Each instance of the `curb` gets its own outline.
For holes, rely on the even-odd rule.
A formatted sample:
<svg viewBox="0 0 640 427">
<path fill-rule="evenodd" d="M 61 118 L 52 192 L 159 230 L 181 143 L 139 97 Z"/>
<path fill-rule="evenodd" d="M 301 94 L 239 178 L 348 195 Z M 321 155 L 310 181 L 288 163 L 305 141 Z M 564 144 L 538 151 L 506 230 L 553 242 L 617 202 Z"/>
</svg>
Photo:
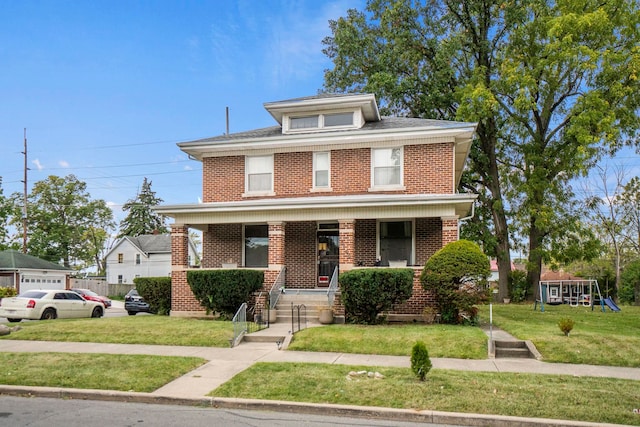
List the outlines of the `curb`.
<svg viewBox="0 0 640 427">
<path fill-rule="evenodd" d="M 231 409 L 254 410 L 320 415 L 347 416 L 357 418 L 440 424 L 450 424 L 462 426 L 497 427 L 619 427 L 622 425 L 565 420 L 559 420 L 539 418 L 526 418 L 510 416 L 458 413 L 427 410 L 414 410 L 358 406 L 249 399 L 208 397 L 196 398 L 184 398 L 154 395 L 149 393 L 57 388 L 53 387 L 32 387 L 0 385 L 0 394 L 21 397 L 32 397 L 85 400 L 94 400 L 133 403 L 158 404 L 203 407 L 210 407 L 216 409 Z"/>
</svg>

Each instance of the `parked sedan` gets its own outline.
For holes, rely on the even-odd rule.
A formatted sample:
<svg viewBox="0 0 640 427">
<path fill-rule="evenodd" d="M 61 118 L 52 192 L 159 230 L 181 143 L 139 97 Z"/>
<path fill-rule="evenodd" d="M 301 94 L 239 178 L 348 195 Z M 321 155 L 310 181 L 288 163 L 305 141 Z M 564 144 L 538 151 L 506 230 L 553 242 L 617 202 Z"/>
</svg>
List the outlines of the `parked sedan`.
<svg viewBox="0 0 640 427">
<path fill-rule="evenodd" d="M 71 290 L 81 295 L 84 299 L 92 301 L 101 302 L 105 308 L 111 308 L 112 302 L 108 297 L 101 296 L 94 292 L 88 289 L 72 288 Z"/>
<path fill-rule="evenodd" d="M 29 290 L 15 297 L 4 298 L 0 300 L 0 317 L 6 317 L 9 322 L 18 322 L 24 319 L 37 320 L 35 319 L 48 320 L 60 318 L 102 317 L 104 313 L 104 307 L 102 303 L 94 301 L 90 301 L 83 299 L 78 293 L 68 290 Z"/>
<path fill-rule="evenodd" d="M 135 315 L 140 312 L 145 312 L 149 313 L 151 312 L 149 304 L 140 296 L 136 289 L 131 289 L 125 296 L 124 308 L 129 315 Z"/>
</svg>

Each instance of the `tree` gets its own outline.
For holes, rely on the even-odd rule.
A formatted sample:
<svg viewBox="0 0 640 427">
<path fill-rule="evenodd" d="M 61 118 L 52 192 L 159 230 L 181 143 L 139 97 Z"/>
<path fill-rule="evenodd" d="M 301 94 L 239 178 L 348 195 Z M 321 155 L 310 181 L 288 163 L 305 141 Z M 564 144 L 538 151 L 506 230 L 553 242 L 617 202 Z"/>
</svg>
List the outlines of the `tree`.
<svg viewBox="0 0 640 427">
<path fill-rule="evenodd" d="M 621 276 L 621 281 L 619 298 L 623 302 L 631 304 L 635 302 L 636 305 L 640 304 L 640 259 L 637 259 L 626 266 L 624 271 Z"/>
<path fill-rule="evenodd" d="M 539 280 L 542 261 L 562 252 L 559 245 L 584 240 L 592 242 L 575 215 L 571 215 L 568 203 L 572 200 L 571 180 L 584 174 L 606 150 L 615 151 L 623 141 L 635 141 L 640 123 L 637 113 L 639 102 L 640 45 L 637 25 L 639 11 L 635 1 L 620 0 L 603 3 L 578 1 L 552 2 L 547 1 L 435 0 L 422 4 L 408 0 L 369 0 L 366 13 L 350 10 L 346 17 L 330 22 L 332 36 L 325 39 L 325 54 L 333 60 L 334 68 L 325 72 L 325 89 L 336 91 L 370 91 L 375 93 L 384 105 L 383 113 L 413 116 L 477 121 L 477 143 L 472 146 L 469 176 L 464 182 L 467 188 L 481 193 L 492 216 L 492 224 L 486 224 L 482 236 L 492 229 L 495 234 L 495 251 L 500 273 L 499 291 L 501 297 L 508 294 L 507 273 L 510 269 L 510 239 L 507 219 L 511 213 L 520 232 L 527 236 L 529 249 L 528 280 L 532 285 Z M 561 239 L 567 229 L 574 229 L 572 239 Z"/>
<path fill-rule="evenodd" d="M 125 236 L 136 237 L 136 236 L 156 233 L 163 234 L 168 233 L 168 229 L 165 223 L 165 217 L 154 212 L 153 207 L 158 205 L 164 201 L 156 196 L 155 192 L 151 190 L 151 182 L 145 177 L 142 184 L 142 187 L 135 199 L 131 199 L 126 202 L 122 209 L 129 214 L 120 222 L 120 229 L 119 238 Z"/>
<path fill-rule="evenodd" d="M 490 272 L 490 266 L 488 258 L 475 243 L 464 240 L 460 240 L 448 244 L 428 259 L 421 274 L 421 283 L 425 290 L 432 292 L 436 295 L 437 304 L 444 323 L 462 323 L 461 315 L 465 313 L 471 316 L 475 316 L 473 306 L 483 300 L 486 282 Z"/>
<path fill-rule="evenodd" d="M 622 237 L 625 245 L 635 252 L 636 256 L 640 255 L 640 178 L 636 176 L 629 180 L 624 186 L 619 198 L 619 205 L 623 213 L 622 220 Z"/>
<path fill-rule="evenodd" d="M 499 270 L 499 298 L 508 297 L 508 275 L 511 264 L 507 216 L 499 168 L 502 118 L 496 111 L 490 88 L 500 65 L 496 51 L 506 43 L 505 38 L 520 17 L 514 13 L 521 9 L 496 1 L 429 1 L 424 5 L 408 0 L 372 0 L 367 3 L 367 14 L 350 9 L 346 17 L 330 22 L 332 36 L 324 40 L 324 53 L 334 62 L 334 69 L 325 71 L 325 89 L 331 91 L 374 92 L 383 106 L 382 113 L 414 117 L 478 121 L 477 132 L 478 140 L 470 152 L 471 169 L 463 180 L 463 188 L 479 193 L 485 207 L 483 219 L 490 219 L 491 223 L 475 220 L 473 229 L 468 235 L 483 240 L 487 254 L 497 258 Z M 461 101 L 470 105 L 461 109 Z"/>
<path fill-rule="evenodd" d="M 12 211 L 12 200 L 4 196 L 2 186 L 2 179 L 0 176 L 0 250 L 13 249 L 17 249 L 17 244 L 11 241 L 11 235 L 9 227 L 9 223 Z"/>
<path fill-rule="evenodd" d="M 95 263 L 96 255 L 103 247 L 105 238 L 115 225 L 112 212 L 103 200 L 92 200 L 86 189 L 86 184 L 73 175 L 69 175 L 64 178 L 52 175 L 46 179 L 35 183 L 31 192 L 28 196 L 28 242 L 27 246 L 30 254 L 56 263 L 61 263 L 66 267 L 82 268 Z M 12 224 L 21 224 L 22 207 L 16 203 L 14 208 Z M 96 237 L 89 241 L 87 237 L 93 233 Z"/>
</svg>

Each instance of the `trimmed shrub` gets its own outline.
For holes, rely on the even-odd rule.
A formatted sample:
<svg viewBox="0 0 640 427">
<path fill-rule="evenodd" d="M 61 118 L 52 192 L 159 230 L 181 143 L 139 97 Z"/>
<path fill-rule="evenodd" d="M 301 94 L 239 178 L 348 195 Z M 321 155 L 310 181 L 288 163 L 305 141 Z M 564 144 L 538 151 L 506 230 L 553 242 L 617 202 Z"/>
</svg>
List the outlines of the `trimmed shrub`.
<svg viewBox="0 0 640 427">
<path fill-rule="evenodd" d="M 142 298 L 149 304 L 151 312 L 160 315 L 169 315 L 171 308 L 171 277 L 139 277 L 134 279 L 134 282 L 136 289 Z"/>
<path fill-rule="evenodd" d="M 444 323 L 459 324 L 477 324 L 477 309 L 475 305 L 486 299 L 485 291 L 487 279 L 490 273 L 490 264 L 488 259 L 474 242 L 460 240 L 448 244 L 433 255 L 426 263 L 421 275 L 421 282 L 425 290 L 432 292 L 436 295 L 438 308 L 441 314 L 441 319 Z"/>
<path fill-rule="evenodd" d="M 417 341 L 414 345 L 412 349 L 411 356 L 411 368 L 414 373 L 419 379 L 420 381 L 424 381 L 427 374 L 431 370 L 432 366 L 425 343 L 421 341 Z"/>
<path fill-rule="evenodd" d="M 17 294 L 17 292 L 15 288 L 11 287 L 0 287 L 0 298 L 11 297 L 16 296 Z"/>
<path fill-rule="evenodd" d="M 394 304 L 402 303 L 411 297 L 413 286 L 413 270 L 405 268 L 394 269 L 390 268 L 369 268 L 352 270 L 340 274 L 339 278 L 342 300 L 345 307 L 345 312 L 348 320 L 353 323 L 376 324 L 382 321 L 378 316 L 382 312 L 390 310 Z"/>
<path fill-rule="evenodd" d="M 187 281 L 195 297 L 208 312 L 218 312 L 222 318 L 231 319 L 241 305 L 250 300 L 252 294 L 262 288 L 264 280 L 264 272 L 259 270 L 239 269 L 231 269 L 229 270 L 192 270 L 187 272 Z"/>
<path fill-rule="evenodd" d="M 561 318 L 558 323 L 559 329 L 563 332 L 565 336 L 569 336 L 569 335 L 573 328 L 575 323 L 571 318 Z"/>
</svg>

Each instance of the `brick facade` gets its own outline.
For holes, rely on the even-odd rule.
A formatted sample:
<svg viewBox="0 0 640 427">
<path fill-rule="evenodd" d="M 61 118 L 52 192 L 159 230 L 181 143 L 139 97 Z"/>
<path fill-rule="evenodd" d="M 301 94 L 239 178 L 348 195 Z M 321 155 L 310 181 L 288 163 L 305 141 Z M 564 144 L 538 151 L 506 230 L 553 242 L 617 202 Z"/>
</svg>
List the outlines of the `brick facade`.
<svg viewBox="0 0 640 427">
<path fill-rule="evenodd" d="M 318 223 L 338 222 L 339 271 L 373 266 L 380 251 L 378 240 L 378 221 L 412 221 L 414 225 L 414 293 L 409 301 L 394 308 L 398 314 L 420 314 L 425 305 L 433 304 L 433 296 L 425 292 L 419 282 L 420 268 L 434 253 L 446 244 L 458 239 L 458 216 L 473 203 L 473 198 L 458 197 L 455 188 L 475 130 L 475 124 L 442 122 L 435 120 L 381 118 L 373 94 L 322 96 L 264 104 L 286 134 L 287 128 L 282 121 L 299 114 L 332 113 L 353 109 L 355 117 L 367 121 L 362 128 L 296 129 L 289 135 L 283 135 L 274 127 L 180 144 L 182 151 L 202 162 L 202 203 L 171 211 L 177 223 L 197 222 L 193 226 L 204 230 L 202 238 L 202 268 L 221 268 L 223 263 L 234 262 L 242 269 L 244 261 L 244 223 L 268 225 L 268 267 L 262 269 L 265 273 L 264 290 L 269 290 L 282 268 L 286 268 L 286 288 L 313 289 L 317 287 L 318 252 L 317 237 Z M 188 266 L 187 226 L 173 226 L 172 231 L 172 313 L 192 313 L 202 309 L 194 299 L 186 282 Z M 372 188 L 372 149 L 402 147 L 402 185 Z M 245 159 L 246 155 L 273 155 L 273 189 L 248 195 L 245 186 Z M 314 152 L 329 151 L 329 188 L 313 188 Z M 345 313 L 337 293 L 335 310 L 337 317 Z"/>
</svg>

